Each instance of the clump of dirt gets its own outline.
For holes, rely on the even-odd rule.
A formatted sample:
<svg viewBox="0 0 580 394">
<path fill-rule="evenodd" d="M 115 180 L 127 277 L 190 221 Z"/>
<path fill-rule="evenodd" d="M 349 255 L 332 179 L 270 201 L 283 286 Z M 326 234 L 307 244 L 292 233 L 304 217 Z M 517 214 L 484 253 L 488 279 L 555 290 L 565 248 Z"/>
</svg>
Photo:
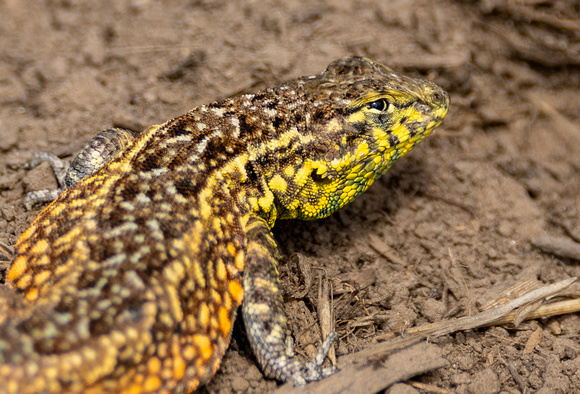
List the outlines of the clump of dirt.
<svg viewBox="0 0 580 394">
<path fill-rule="evenodd" d="M 312 274 L 309 288 L 294 263 L 280 266 L 287 295 L 287 311 L 298 353 L 311 357 L 319 344 L 315 296 L 321 271 L 329 279 L 344 278 L 354 286 L 334 294 L 334 312 L 339 336 L 338 357 L 370 346 L 393 332 L 402 333 L 409 327 L 476 313 L 481 302 L 518 282 L 532 278 L 547 283 L 580 275 L 578 261 L 545 253 L 531 245 L 543 234 L 580 240 L 580 9 L 575 1 L 555 0 L 532 2 L 424 0 L 415 2 L 270 0 L 261 2 L 127 0 L 122 2 L 58 1 L 26 3 L 8 0 L 0 4 L 0 240 L 12 245 L 42 207 L 26 212 L 23 202 L 25 192 L 55 187 L 54 177 L 46 166 L 27 171 L 17 166 L 36 151 L 48 151 L 69 159 L 99 130 L 114 126 L 138 130 L 180 114 L 197 105 L 240 93 L 254 91 L 290 78 L 320 72 L 331 60 L 348 55 L 364 55 L 411 75 L 427 77 L 450 91 L 453 106 L 441 129 L 402 160 L 357 201 L 327 219 L 311 222 L 279 222 L 274 231 L 288 261 L 294 252 L 309 257 Z M 580 316 L 573 314 L 520 324 L 461 332 L 435 340 L 449 365 L 408 382 L 428 391 L 434 387 L 464 393 L 580 391 Z M 261 376 L 241 327 L 237 327 L 224 366 L 204 391 L 215 392 L 274 390 L 277 385 Z M 524 351 L 531 336 L 541 338 L 531 351 Z"/>
</svg>

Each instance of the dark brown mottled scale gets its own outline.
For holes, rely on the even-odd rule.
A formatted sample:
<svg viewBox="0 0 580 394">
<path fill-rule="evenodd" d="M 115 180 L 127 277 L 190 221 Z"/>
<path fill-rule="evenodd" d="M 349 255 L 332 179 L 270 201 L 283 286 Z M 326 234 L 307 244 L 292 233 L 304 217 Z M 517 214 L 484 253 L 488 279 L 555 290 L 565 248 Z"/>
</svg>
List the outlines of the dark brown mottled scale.
<svg viewBox="0 0 580 394">
<path fill-rule="evenodd" d="M 335 336 L 328 337 L 315 361 L 305 364 L 289 356 L 286 347 L 286 325 L 278 283 L 278 250 L 269 230 L 277 218 L 314 219 L 328 215 L 359 195 L 396 160 L 429 134 L 445 117 L 449 103 L 446 93 L 430 82 L 408 78 L 367 59 L 352 57 L 333 62 L 322 75 L 298 79 L 254 95 L 245 95 L 196 108 L 184 115 L 119 142 L 117 152 L 108 152 L 102 164 L 93 164 L 86 148 L 78 165 L 89 169 L 87 177 L 72 170 L 78 180 L 41 213 L 17 243 L 15 256 L 8 277 L 18 295 L 0 298 L 0 309 L 12 317 L 0 321 L 0 378 L 8 392 L 111 390 L 123 392 L 192 390 L 213 376 L 227 347 L 237 309 L 244 299 L 243 313 L 250 341 L 266 375 L 300 384 L 329 375 L 333 370 L 319 367 Z M 382 112 L 374 109 L 376 100 L 391 100 Z"/>
</svg>

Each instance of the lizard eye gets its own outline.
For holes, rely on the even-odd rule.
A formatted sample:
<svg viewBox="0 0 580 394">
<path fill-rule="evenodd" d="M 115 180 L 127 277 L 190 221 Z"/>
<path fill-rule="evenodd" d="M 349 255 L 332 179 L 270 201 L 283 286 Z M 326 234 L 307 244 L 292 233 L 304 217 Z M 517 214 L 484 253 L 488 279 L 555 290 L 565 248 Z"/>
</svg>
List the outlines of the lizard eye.
<svg viewBox="0 0 580 394">
<path fill-rule="evenodd" d="M 390 103 L 385 99 L 380 99 L 375 101 L 374 101 L 367 104 L 367 108 L 370 109 L 375 109 L 379 111 L 386 111 L 389 107 Z"/>
</svg>

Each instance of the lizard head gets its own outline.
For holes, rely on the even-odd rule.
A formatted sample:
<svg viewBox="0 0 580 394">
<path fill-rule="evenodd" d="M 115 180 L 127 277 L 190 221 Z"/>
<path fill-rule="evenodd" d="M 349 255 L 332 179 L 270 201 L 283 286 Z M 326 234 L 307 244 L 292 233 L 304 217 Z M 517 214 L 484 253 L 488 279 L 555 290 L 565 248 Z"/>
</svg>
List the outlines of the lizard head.
<svg viewBox="0 0 580 394">
<path fill-rule="evenodd" d="M 305 119 L 306 131 L 302 134 L 299 146 L 295 151 L 300 159 L 291 163 L 279 172 L 288 175 L 293 183 L 292 193 L 278 194 L 279 218 L 314 219 L 327 216 L 351 201 L 370 186 L 374 180 L 386 172 L 392 164 L 424 139 L 440 124 L 447 114 L 450 102 L 448 94 L 438 86 L 428 81 L 404 76 L 383 65 L 366 58 L 350 57 L 332 62 L 322 74 L 297 80 L 295 88 L 309 108 Z"/>
</svg>

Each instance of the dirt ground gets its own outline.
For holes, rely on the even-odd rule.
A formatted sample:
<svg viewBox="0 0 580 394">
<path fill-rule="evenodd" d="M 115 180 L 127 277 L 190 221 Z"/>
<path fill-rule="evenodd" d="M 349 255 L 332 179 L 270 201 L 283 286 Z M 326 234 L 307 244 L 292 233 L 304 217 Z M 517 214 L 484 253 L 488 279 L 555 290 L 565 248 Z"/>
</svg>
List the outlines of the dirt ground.
<svg viewBox="0 0 580 394">
<path fill-rule="evenodd" d="M 531 244 L 542 235 L 580 239 L 580 5 L 576 0 L 503 1 L 499 0 L 345 1 L 278 0 L 237 2 L 221 0 L 164 1 L 0 0 L 0 240 L 12 246 L 42 207 L 27 211 L 22 201 L 26 192 L 56 187 L 56 181 L 47 164 L 28 171 L 17 167 L 36 151 L 49 151 L 69 159 L 99 130 L 115 126 L 138 130 L 188 111 L 191 107 L 240 93 L 255 91 L 297 76 L 321 72 L 330 61 L 348 55 L 364 55 L 410 75 L 420 75 L 437 82 L 451 94 L 452 109 L 441 127 L 355 202 L 327 219 L 311 222 L 278 222 L 274 231 L 287 259 L 281 267 L 287 292 L 287 310 L 298 353 L 309 354 L 319 345 L 311 343 L 319 272 L 334 278 L 355 274 L 350 291 L 333 295 L 339 356 L 369 347 L 390 332 L 400 333 L 409 327 L 476 313 L 480 305 L 504 289 L 530 278 L 545 284 L 580 275 L 579 261 L 542 252 Z M 392 391 L 480 393 L 511 392 L 580 392 L 580 315 L 569 315 L 453 334 L 433 341 L 441 349 L 448 366 L 416 377 Z M 262 378 L 239 323 L 221 370 L 203 391 L 220 393 L 275 390 L 276 382 Z M 295 268 L 295 252 L 310 258 L 314 279 L 306 296 L 292 297 L 296 290 L 304 290 L 304 281 Z M 540 338 L 531 350 L 525 346 L 533 338 Z"/>
</svg>

